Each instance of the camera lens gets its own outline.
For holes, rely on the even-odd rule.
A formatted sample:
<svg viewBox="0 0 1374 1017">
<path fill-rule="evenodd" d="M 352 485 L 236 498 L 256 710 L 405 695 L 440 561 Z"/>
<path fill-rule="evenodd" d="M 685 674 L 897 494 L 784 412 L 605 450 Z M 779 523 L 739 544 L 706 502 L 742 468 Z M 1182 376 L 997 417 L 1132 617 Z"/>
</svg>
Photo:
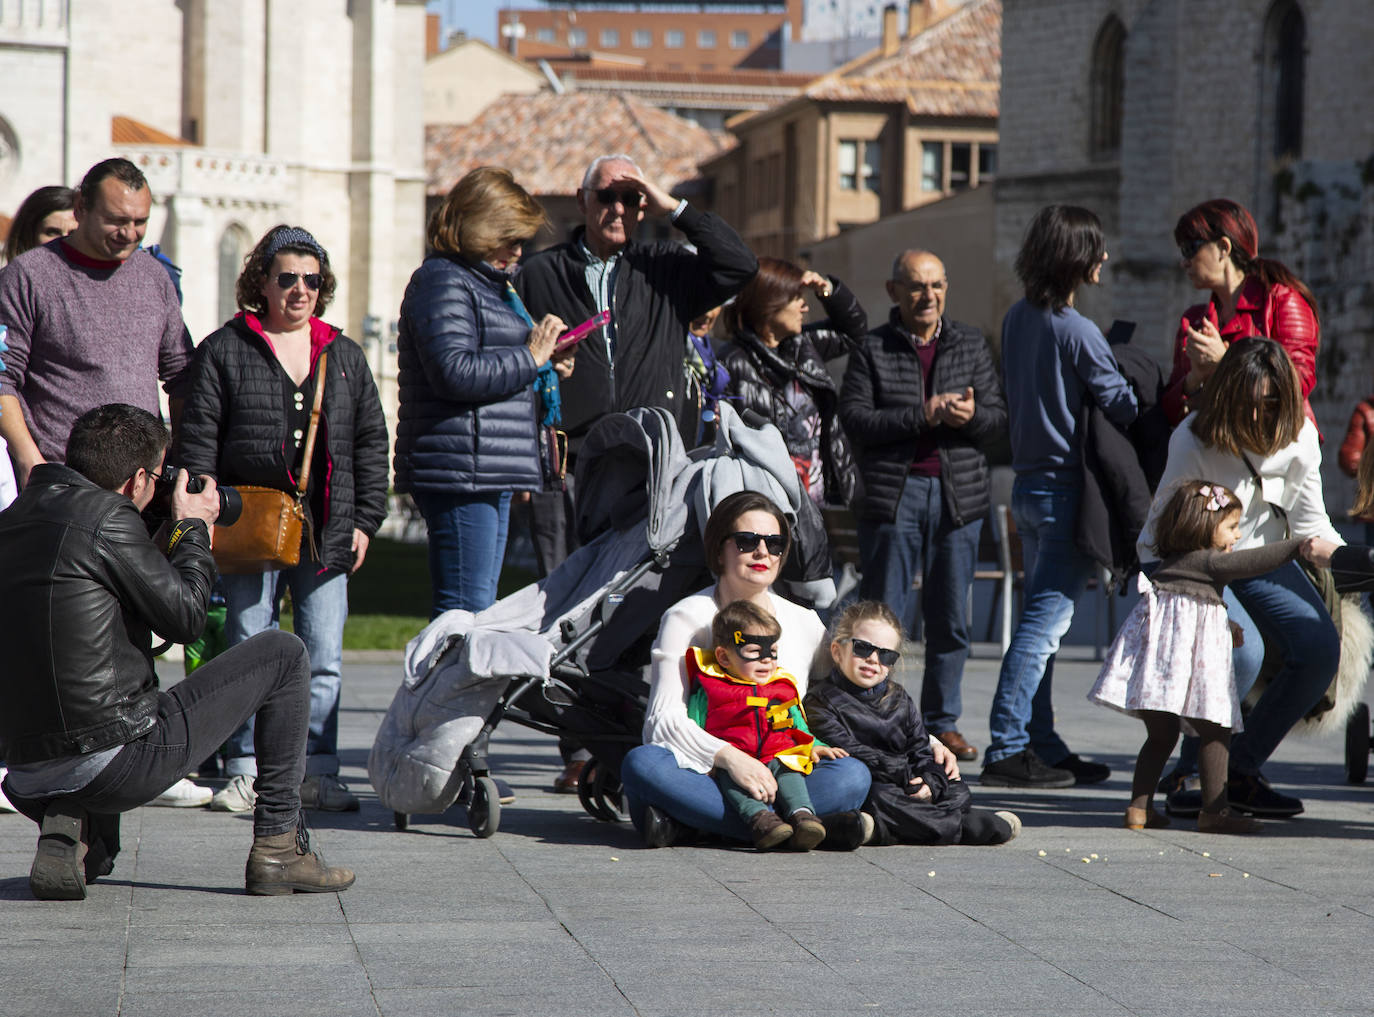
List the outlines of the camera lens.
<svg viewBox="0 0 1374 1017">
<path fill-rule="evenodd" d="M 240 517 L 243 507 L 242 498 L 239 492 L 233 487 L 218 487 L 220 513 L 216 521 L 216 526 L 232 526 Z"/>
</svg>

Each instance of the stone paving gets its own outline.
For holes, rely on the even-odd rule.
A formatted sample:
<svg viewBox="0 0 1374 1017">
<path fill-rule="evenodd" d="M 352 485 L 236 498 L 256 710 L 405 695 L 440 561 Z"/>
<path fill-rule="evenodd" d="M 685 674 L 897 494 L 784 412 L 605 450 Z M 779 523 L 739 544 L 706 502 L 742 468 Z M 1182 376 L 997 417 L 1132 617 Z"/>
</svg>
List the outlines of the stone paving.
<svg viewBox="0 0 1374 1017">
<path fill-rule="evenodd" d="M 0 1014 L 12 1017 L 46 1014 L 206 1017 L 213 1015 L 548 1015 L 899 1015 L 1155 1015 L 1368 1014 L 1374 1011 L 1373 789 L 1344 783 L 1341 742 L 1288 741 L 1267 770 L 1275 783 L 1303 794 L 1308 813 L 1253 838 L 1205 837 L 1185 821 L 1161 832 L 1120 829 L 1139 724 L 1083 700 L 1097 667 L 1075 652 L 1055 673 L 1060 727 L 1076 750 L 1114 766 L 1112 781 L 1097 787 L 1035 793 L 973 788 L 979 804 L 1016 809 L 1027 825 L 1020 839 L 999 848 L 867 848 L 852 854 L 766 855 L 718 846 L 644 850 L 628 825 L 599 823 L 582 813 L 575 799 L 547 792 L 559 762 L 550 739 L 509 725 L 497 732 L 494 765 L 519 794 L 491 840 L 474 839 L 462 813 L 417 817 L 400 833 L 365 782 L 366 751 L 400 673 L 396 659 L 351 660 L 346 666 L 341 734 L 345 776 L 363 796 L 361 813 L 311 815 L 316 843 L 331 861 L 357 870 L 356 886 L 340 895 L 251 898 L 242 893 L 243 864 L 252 834 L 249 818 L 200 810 L 142 809 L 126 816 L 118 867 L 80 903 L 33 902 L 26 885 L 36 828 L 22 817 L 0 814 Z M 985 745 L 986 709 L 996 678 L 995 648 L 983 646 L 966 673 L 964 734 Z"/>
</svg>

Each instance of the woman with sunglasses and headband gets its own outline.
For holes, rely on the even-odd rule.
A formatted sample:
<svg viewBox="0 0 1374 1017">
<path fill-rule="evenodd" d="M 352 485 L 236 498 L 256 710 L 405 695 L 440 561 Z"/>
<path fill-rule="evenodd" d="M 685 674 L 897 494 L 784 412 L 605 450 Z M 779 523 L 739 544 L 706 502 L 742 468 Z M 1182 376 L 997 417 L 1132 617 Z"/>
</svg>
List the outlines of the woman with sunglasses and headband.
<svg viewBox="0 0 1374 1017">
<path fill-rule="evenodd" d="M 1187 277 L 1195 289 L 1212 291 L 1209 302 L 1192 306 L 1184 313 L 1177 332 L 1173 370 L 1162 399 L 1170 423 L 1176 427 L 1206 386 L 1228 346 L 1239 338 L 1258 335 L 1273 339 L 1283 346 L 1299 375 L 1305 415 L 1316 423 L 1310 405 L 1306 402 L 1315 383 L 1315 364 L 1319 340 L 1319 322 L 1315 300 L 1308 287 L 1280 262 L 1258 257 L 1259 237 L 1254 219 L 1242 205 L 1227 199 L 1214 199 L 1195 206 L 1182 215 L 1173 230 Z"/>
<path fill-rule="evenodd" d="M 748 843 L 749 830 L 733 810 L 728 809 L 711 771 L 724 769 L 739 787 L 762 802 L 772 802 L 777 782 L 765 764 L 709 733 L 687 712 L 691 690 L 684 656 L 689 646 L 711 646 L 711 623 L 719 608 L 741 599 L 757 604 L 777 619 L 782 633 L 776 644 L 777 666 L 795 677 L 798 694 L 804 698 L 811 673 L 823 673 L 826 629 L 817 615 L 771 591 L 790 546 L 790 525 L 780 509 L 763 494 L 744 490 L 722 500 L 709 517 L 703 535 L 707 565 L 716 578 L 715 584 L 677 603 L 665 613 L 652 649 L 650 698 L 643 729 L 644 744 L 631 750 L 621 765 L 621 776 L 631 817 L 649 847 L 670 846 L 701 830 Z M 858 810 L 867 795 L 870 779 L 867 767 L 852 758 L 820 760 L 805 778 L 807 791 L 826 830 L 825 847 L 856 848 L 867 834 Z"/>
<path fill-rule="evenodd" d="M 197 475 L 210 474 L 222 485 L 253 485 L 293 491 L 302 470 L 320 356 L 326 357 L 321 417 L 309 469 L 306 505 L 308 515 L 298 566 L 256 574 L 221 576 L 226 604 L 225 636 L 231 646 L 278 624 L 282 593 L 291 591 L 295 631 L 308 646 L 312 675 L 304 806 L 332 811 L 356 810 L 358 801 L 338 779 L 337 724 L 348 576 L 363 566 L 369 544 L 386 515 L 389 442 L 381 402 L 362 348 L 320 317 L 334 296 L 336 284 L 325 249 L 303 228 L 281 225 L 270 230 L 247 256 L 235 290 L 241 312 L 201 343 L 178 434 L 179 452 L 167 459 Z M 251 720 L 228 741 L 226 768 L 231 783 L 212 800 L 212 809 L 245 812 L 253 807 L 256 764 Z"/>
</svg>

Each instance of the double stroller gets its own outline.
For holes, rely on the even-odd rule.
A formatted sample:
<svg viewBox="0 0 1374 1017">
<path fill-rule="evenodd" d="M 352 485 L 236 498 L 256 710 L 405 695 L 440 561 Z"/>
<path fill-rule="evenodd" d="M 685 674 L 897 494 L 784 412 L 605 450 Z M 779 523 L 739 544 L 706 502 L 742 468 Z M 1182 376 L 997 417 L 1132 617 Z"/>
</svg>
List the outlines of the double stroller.
<svg viewBox="0 0 1374 1017">
<path fill-rule="evenodd" d="M 781 436 L 773 426 L 751 427 L 722 404 L 715 443 L 686 453 L 672 416 L 660 408 L 642 408 L 606 416 L 587 434 L 577 467 L 577 531 L 583 545 L 549 576 L 476 613 L 454 610 L 437 617 L 407 646 L 404 678 L 376 736 L 368 761 L 369 776 L 384 806 L 393 810 L 397 829 L 404 830 L 412 813 L 440 813 L 459 801 L 475 836 L 490 837 L 500 826 L 500 803 L 487 761 L 489 735 L 503 719 L 576 742 L 591 753 L 578 785 L 581 804 L 592 817 L 608 822 L 624 817 L 618 770 L 628 749 L 639 744 L 647 701 L 650 649 L 662 616 L 675 602 L 711 583 L 699 535 L 715 505 L 738 490 L 758 490 L 785 510 L 793 527 L 793 549 L 779 580 L 794 600 L 824 608 L 834 599 L 828 547 L 821 515 L 801 487 Z"/>
</svg>

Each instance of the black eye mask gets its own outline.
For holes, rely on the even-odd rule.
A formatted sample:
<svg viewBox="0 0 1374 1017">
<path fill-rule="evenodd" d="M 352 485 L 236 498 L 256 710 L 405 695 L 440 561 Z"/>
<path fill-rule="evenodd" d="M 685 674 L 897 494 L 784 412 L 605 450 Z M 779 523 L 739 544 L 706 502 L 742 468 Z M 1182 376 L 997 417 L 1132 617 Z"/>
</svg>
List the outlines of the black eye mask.
<svg viewBox="0 0 1374 1017">
<path fill-rule="evenodd" d="M 776 644 L 780 635 L 767 635 L 751 634 L 736 630 L 733 634 L 735 652 L 743 659 L 749 661 L 763 660 L 768 659 L 777 660 Z"/>
</svg>

